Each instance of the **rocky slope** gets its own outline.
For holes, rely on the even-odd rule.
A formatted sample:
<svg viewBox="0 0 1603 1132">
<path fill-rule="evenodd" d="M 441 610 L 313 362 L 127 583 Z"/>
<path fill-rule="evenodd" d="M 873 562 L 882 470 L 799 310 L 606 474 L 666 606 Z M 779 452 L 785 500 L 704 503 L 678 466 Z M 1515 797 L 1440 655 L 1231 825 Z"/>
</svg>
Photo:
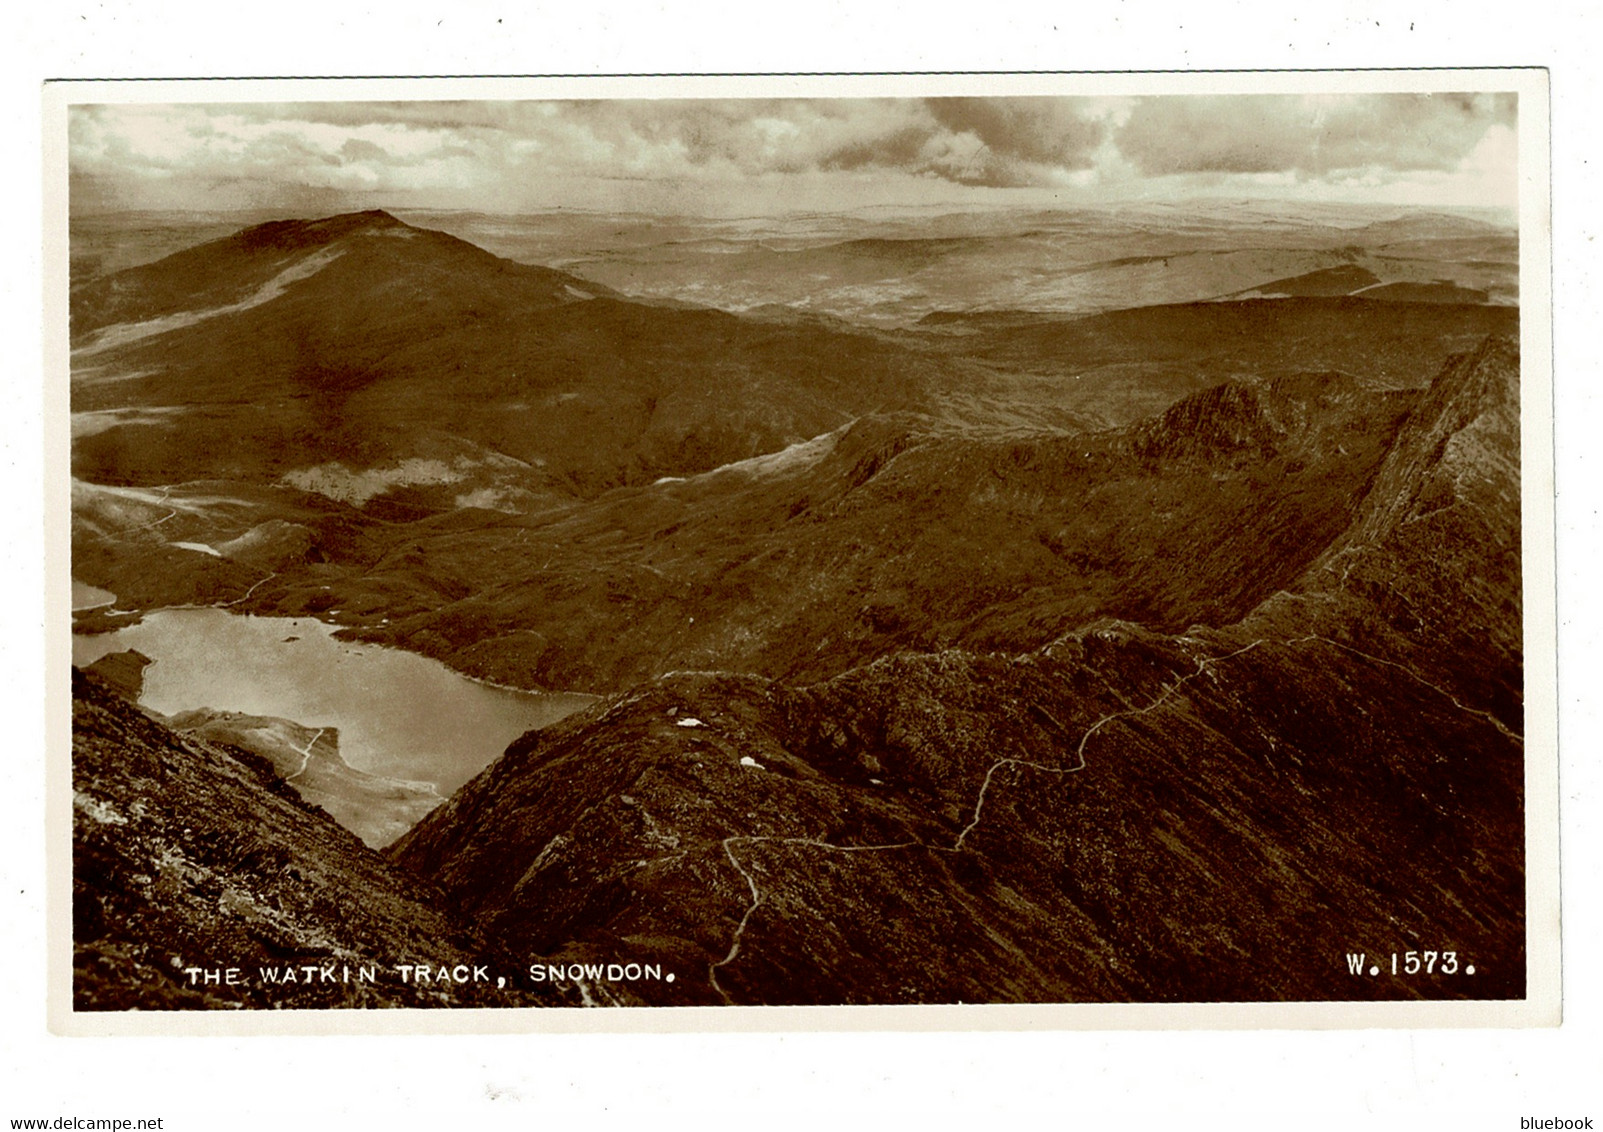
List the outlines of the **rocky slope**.
<svg viewBox="0 0 1603 1132">
<path fill-rule="evenodd" d="M 1151 421 L 1103 433 L 957 434 L 916 418 L 874 418 L 771 457 L 690 480 L 613 493 L 581 510 L 483 524 L 439 526 L 376 563 L 368 585 L 381 594 L 386 623 L 357 630 L 363 638 L 426 652 L 475 675 L 518 685 L 617 690 L 676 669 L 720 668 L 791 680 L 819 680 L 896 651 L 955 648 L 1020 651 L 1040 647 L 1077 624 L 1112 616 L 1176 632 L 1195 622 L 1229 623 L 1294 579 L 1345 529 L 1415 394 L 1367 389 L 1347 375 L 1326 373 L 1224 383 L 1181 400 Z M 490 580 L 457 598 L 454 579 Z"/>
<path fill-rule="evenodd" d="M 289 719 L 208 708 L 191 709 L 167 716 L 141 705 L 140 710 L 153 721 L 182 735 L 239 749 L 266 760 L 272 772 L 308 804 L 322 810 L 373 848 L 387 846 L 443 800 L 432 784 L 406 781 L 368 773 L 351 766 L 340 754 L 338 730 L 331 727 L 310 727 Z M 83 672 L 129 703 L 139 704 L 143 689 L 143 673 L 153 660 L 134 649 L 110 653 L 84 667 Z"/>
<path fill-rule="evenodd" d="M 1518 361 L 1511 344 L 1494 342 L 1444 368 L 1392 435 L 1355 515 L 1280 588 L 1231 618 L 1167 633 L 1102 619 L 1021 654 L 963 649 L 894 655 L 807 687 L 721 673 L 679 673 L 648 683 L 526 738 L 393 847 L 393 859 L 438 883 L 448 902 L 502 944 L 566 956 L 660 961 L 679 973 L 677 983 L 622 988 L 620 1001 L 738 1003 L 1506 998 L 1524 993 L 1523 842 L 1518 505 Z M 1250 396 L 1228 391 L 1189 409 L 1178 458 L 1259 443 Z M 1452 974 L 1391 975 L 1388 955 L 1453 951 Z M 1128 441 L 1161 452 L 1168 443 L 1162 422 Z M 1360 952 L 1380 970 L 1354 974 L 1347 957 Z"/>
<path fill-rule="evenodd" d="M 1277 267 L 1274 293 L 1068 317 L 1029 311 L 944 312 L 892 332 L 784 310 L 745 315 L 628 300 L 567 273 L 505 261 L 455 238 L 371 213 L 261 225 L 163 260 L 86 281 L 73 292 L 73 576 L 116 596 L 75 614 L 78 630 L 106 629 L 164 604 L 320 617 L 499 682 L 617 694 L 518 743 L 380 857 L 305 801 L 321 801 L 377 845 L 435 801 L 346 771 L 334 736 L 287 721 L 199 710 L 170 727 L 129 707 L 145 658 L 109 658 L 75 682 L 75 928 L 80 1008 L 549 1002 L 763 1003 L 1516 997 L 1523 993 L 1523 704 L 1518 417 L 1517 310 L 1467 301 L 1461 285 L 1380 293 L 1355 271 Z M 377 983 L 191 984 L 188 969 L 298 964 L 380 965 Z M 529 960 L 661 966 L 672 980 L 522 982 Z M 511 989 L 398 982 L 395 963 L 503 965 Z M 1452 951 L 1453 971 L 1394 977 L 1388 955 Z M 1128 263 L 1161 279 L 1162 255 Z"/>
<path fill-rule="evenodd" d="M 514 1005 L 534 1001 L 492 981 L 514 968 L 438 907 L 438 895 L 426 883 L 388 863 L 284 784 L 267 761 L 237 747 L 178 734 L 140 712 L 94 676 L 73 670 L 73 869 L 74 1009 L 82 1010 Z M 396 971 L 399 964 L 428 966 L 433 977 L 423 984 Z M 441 967 L 468 972 L 465 984 L 437 978 Z M 487 978 L 473 982 L 473 966 L 483 966 Z M 237 970 L 237 983 L 226 982 L 229 967 Z"/>
</svg>

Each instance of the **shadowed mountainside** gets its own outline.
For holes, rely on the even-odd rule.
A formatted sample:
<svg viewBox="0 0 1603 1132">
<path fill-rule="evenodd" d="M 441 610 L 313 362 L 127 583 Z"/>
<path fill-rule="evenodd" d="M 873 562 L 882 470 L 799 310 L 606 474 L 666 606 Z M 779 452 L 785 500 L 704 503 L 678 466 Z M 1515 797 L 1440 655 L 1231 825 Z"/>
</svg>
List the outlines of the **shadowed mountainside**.
<svg viewBox="0 0 1603 1132">
<path fill-rule="evenodd" d="M 394 965 L 422 963 L 437 967 L 496 963 L 475 936 L 436 908 L 440 898 L 427 884 L 388 863 L 283 783 L 267 761 L 236 747 L 177 734 L 134 708 L 95 677 L 73 670 L 73 912 L 75 1009 L 83 1010 L 519 1005 L 529 1000 L 486 983 L 402 982 Z M 306 965 L 335 971 L 328 980 L 299 973 L 282 986 L 262 979 L 260 969 L 299 969 Z M 237 985 L 190 980 L 187 968 L 230 968 L 244 972 Z M 362 966 L 377 967 L 377 979 L 365 983 L 354 973 Z"/>
<path fill-rule="evenodd" d="M 884 404 L 915 408 L 925 401 L 927 361 L 866 334 L 791 329 L 711 311 L 627 302 L 572 275 L 502 260 L 452 236 L 412 227 L 378 211 L 309 222 L 276 222 L 87 283 L 73 295 L 73 410 L 103 423 L 74 443 L 74 474 L 98 482 L 150 485 L 200 479 L 288 482 L 361 501 L 363 472 L 378 471 L 383 488 L 449 485 L 443 504 L 476 487 L 514 493 L 512 497 L 588 495 L 618 484 L 698 471 L 782 447 Z M 148 414 L 129 423 L 115 416 L 135 408 Z M 153 423 L 149 411 L 180 408 Z"/>
<path fill-rule="evenodd" d="M 130 708 L 146 658 L 125 653 L 74 679 L 76 1001 L 87 1009 L 285 1004 L 267 987 L 188 987 L 186 965 L 471 960 L 661 963 L 674 981 L 542 989 L 540 1001 L 649 1004 L 1511 998 L 1524 991 L 1523 740 L 1517 309 L 1474 301 L 1484 273 L 1389 269 L 1377 255 L 1258 256 L 1247 293 L 1073 317 L 1030 310 L 946 311 L 893 331 L 777 308 L 745 315 L 627 298 L 559 270 L 524 266 L 380 212 L 268 224 L 75 287 L 73 294 L 73 577 L 116 597 L 74 613 L 79 631 L 111 628 L 162 604 L 317 617 L 498 683 L 614 692 L 597 705 L 523 738 L 380 856 L 306 802 L 318 801 L 377 845 L 435 802 L 404 784 L 347 773 L 331 731 L 207 708 L 162 722 Z M 509 1004 L 504 994 L 394 983 L 298 990 L 293 1005 Z M 973 247 L 871 239 L 830 250 L 822 262 L 943 262 Z M 1451 950 L 1456 969 L 1421 979 L 1353 973 L 1347 955 Z M 1246 270 L 1222 259 L 1189 265 L 1175 286 Z M 1165 256 L 1108 260 L 1162 283 Z"/>
<path fill-rule="evenodd" d="M 1187 397 L 1150 422 L 1099 434 L 1040 433 L 1012 438 L 953 435 L 914 418 L 867 420 L 778 455 L 682 482 L 614 492 L 579 511 L 440 526 L 391 552 L 368 575 L 387 623 L 358 630 L 361 638 L 429 653 L 467 672 L 511 684 L 617 690 L 675 669 L 719 668 L 784 679 L 819 679 L 901 650 L 1025 650 L 1097 617 L 1116 617 L 1176 632 L 1193 623 L 1227 624 L 1297 577 L 1351 522 L 1358 502 L 1416 393 L 1368 391 L 1343 374 L 1303 374 L 1261 382 L 1231 382 Z M 472 576 L 480 584 L 453 601 L 452 580 Z"/>
<path fill-rule="evenodd" d="M 1117 1001 L 1518 997 L 1523 994 L 1522 760 L 1517 586 L 1498 590 L 1501 570 L 1517 566 L 1517 354 L 1495 342 L 1443 372 L 1403 425 L 1352 526 L 1299 581 L 1227 627 L 1168 635 L 1103 621 L 1022 655 L 898 655 L 806 688 L 746 676 L 685 673 L 651 682 L 526 738 L 393 847 L 397 861 L 428 876 L 495 939 L 569 955 L 625 954 L 668 962 L 683 974 L 673 1002 Z M 1454 951 L 1456 972 L 1424 979 L 1350 973 L 1345 954 L 1414 950 Z M 1466 630 L 1494 646 L 1469 653 L 1456 647 Z"/>
<path fill-rule="evenodd" d="M 265 224 L 153 263 L 89 280 L 74 292 L 74 576 L 117 594 L 121 606 L 85 613 L 83 627 L 111 627 L 151 606 L 208 603 L 247 612 L 329 617 L 358 635 L 432 655 L 470 674 L 527 687 L 608 690 L 679 667 L 734 667 L 773 677 L 817 679 L 895 649 L 1032 648 L 1090 617 L 1113 616 L 1171 628 L 1235 618 L 1302 568 L 1344 524 L 1398 413 L 1450 354 L 1517 325 L 1515 308 L 1316 297 L 1153 306 L 1076 318 L 1022 311 L 931 315 L 918 330 L 883 334 L 791 315 L 762 318 L 622 300 L 565 273 L 505 261 L 451 236 L 367 213 Z M 1243 435 L 1213 437 L 1209 454 L 1142 432 L 1165 410 L 1206 414 Z"/>
<path fill-rule="evenodd" d="M 1292 295 L 1280 298 L 1249 298 L 1128 308 L 1075 319 L 1024 311 L 944 312 L 925 317 L 919 326 L 947 338 L 945 349 L 1010 375 L 1014 386 L 1027 387 L 1046 380 L 1070 390 L 1080 411 L 1122 425 L 1154 414 L 1183 394 L 1242 376 L 1270 377 L 1299 372 L 1341 371 L 1379 388 L 1419 388 L 1428 383 L 1449 356 L 1472 350 L 1487 337 L 1517 334 L 1518 308 L 1462 302 L 1384 302 L 1366 292 L 1355 296 Z"/>
</svg>

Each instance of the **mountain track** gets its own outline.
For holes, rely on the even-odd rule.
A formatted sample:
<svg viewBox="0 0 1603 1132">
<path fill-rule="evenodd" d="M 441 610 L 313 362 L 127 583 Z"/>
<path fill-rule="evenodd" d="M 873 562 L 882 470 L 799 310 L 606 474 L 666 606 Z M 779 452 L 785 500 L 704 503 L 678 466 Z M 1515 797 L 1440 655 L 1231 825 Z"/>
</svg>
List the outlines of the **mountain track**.
<svg viewBox="0 0 1603 1132">
<path fill-rule="evenodd" d="M 1403 664 L 1370 654 L 1315 633 L 1282 640 L 1261 637 L 1229 652 L 1196 660 L 1196 669 L 1170 682 L 1146 705 L 1105 714 L 1083 730 L 1075 750 L 1076 762 L 1070 766 L 1054 766 L 1011 757 L 995 760 L 983 776 L 970 819 L 949 847 L 917 840 L 858 845 L 843 845 L 816 838 L 767 835 L 732 835 L 721 840 L 722 851 L 747 886 L 751 896 L 735 928 L 726 954 L 708 967 L 709 984 L 729 1005 L 736 1003 L 719 981 L 719 972 L 738 959 L 749 923 L 763 903 L 763 893 L 753 872 L 740 860 L 735 847 L 765 844 L 814 848 L 837 853 L 877 853 L 918 849 L 940 853 L 965 853 L 967 839 L 983 822 L 985 804 L 997 772 L 1010 765 L 1060 776 L 1075 774 L 1087 767 L 1085 749 L 1091 738 L 1113 723 L 1153 713 L 1167 703 L 1183 686 L 1208 672 L 1214 666 L 1238 657 L 1267 644 L 1293 647 L 1318 641 L 1371 662 L 1400 670 L 1413 680 L 1446 698 L 1458 709 L 1487 721 L 1506 737 L 1523 744 L 1523 739 L 1489 712 L 1467 706 L 1449 691 L 1427 680 Z"/>
</svg>

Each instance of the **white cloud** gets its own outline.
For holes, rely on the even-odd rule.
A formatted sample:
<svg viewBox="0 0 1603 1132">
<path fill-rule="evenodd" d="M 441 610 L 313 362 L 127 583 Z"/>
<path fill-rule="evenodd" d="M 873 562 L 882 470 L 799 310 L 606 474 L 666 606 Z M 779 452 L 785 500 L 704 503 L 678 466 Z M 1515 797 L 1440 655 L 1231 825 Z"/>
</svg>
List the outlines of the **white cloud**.
<svg viewBox="0 0 1603 1132">
<path fill-rule="evenodd" d="M 71 114 L 70 151 L 75 190 L 90 207 L 226 207 L 298 201 L 308 193 L 349 193 L 350 203 L 534 209 L 563 203 L 605 207 L 610 196 L 693 209 L 767 209 L 805 197 L 808 207 L 937 199 L 993 199 L 998 193 L 1162 196 L 1271 189 L 1322 200 L 1352 194 L 1438 195 L 1440 203 L 1512 195 L 1515 162 L 1512 106 L 1506 97 L 1481 95 L 1393 96 L 1312 96 L 842 100 L 255 104 L 80 107 Z"/>
</svg>

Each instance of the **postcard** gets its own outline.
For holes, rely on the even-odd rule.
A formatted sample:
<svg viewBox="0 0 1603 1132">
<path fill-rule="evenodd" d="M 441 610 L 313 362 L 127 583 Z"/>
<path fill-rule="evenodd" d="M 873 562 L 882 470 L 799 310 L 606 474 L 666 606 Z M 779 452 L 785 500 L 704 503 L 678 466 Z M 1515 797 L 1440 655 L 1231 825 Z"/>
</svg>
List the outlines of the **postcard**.
<svg viewBox="0 0 1603 1132">
<path fill-rule="evenodd" d="M 1186 74 L 60 83 L 47 87 L 51 772 L 52 1026 L 73 1034 L 589 1030 L 1510 1026 L 1559 1022 L 1557 783 L 1546 72 L 1509 70 Z"/>
</svg>

